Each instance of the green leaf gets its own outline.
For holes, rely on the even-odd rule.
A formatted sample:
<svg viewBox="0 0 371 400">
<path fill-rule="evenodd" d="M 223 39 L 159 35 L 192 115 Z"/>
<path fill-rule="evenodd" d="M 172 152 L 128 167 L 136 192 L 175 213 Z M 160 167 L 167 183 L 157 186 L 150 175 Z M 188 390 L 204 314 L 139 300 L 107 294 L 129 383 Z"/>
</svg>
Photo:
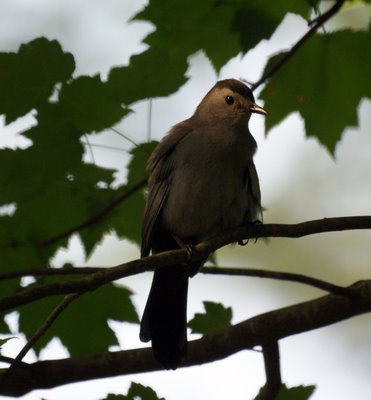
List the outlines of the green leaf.
<svg viewBox="0 0 371 400">
<path fill-rule="evenodd" d="M 128 197 L 120 204 L 115 208 L 110 216 L 111 225 L 116 232 L 120 237 L 124 237 L 139 244 L 141 240 L 141 225 L 145 204 L 144 191 L 145 185 L 143 185 L 143 190 L 139 190 Z M 132 157 L 128 167 L 128 184 L 118 189 L 124 192 L 132 187 L 147 177 L 148 173 L 146 169 L 146 161 L 158 142 L 150 142 L 136 147 L 131 151 Z"/>
<path fill-rule="evenodd" d="M 306 2 L 293 0 L 288 0 L 284 2 L 275 2 L 273 8 L 271 0 L 252 0 L 248 2 L 236 0 L 222 0 L 221 3 L 237 5 L 232 27 L 233 31 L 239 34 L 242 51 L 246 52 L 257 45 L 261 40 L 269 38 L 274 32 L 288 13 L 289 12 L 300 15 L 305 18 L 310 16 L 311 7 Z"/>
<path fill-rule="evenodd" d="M 21 204 L 13 217 L 13 222 L 18 223 L 25 222 L 27 228 L 27 237 L 23 239 L 27 239 L 31 243 L 41 243 L 69 229 L 75 224 L 85 220 L 89 215 L 86 203 L 80 193 L 74 192 L 74 188 L 67 182 L 58 182 L 36 197 L 30 198 L 29 201 Z"/>
<path fill-rule="evenodd" d="M 21 288 L 20 279 L 10 279 L 8 280 L 4 280 L 0 281 L 0 288 L 1 298 L 6 298 L 18 292 Z M 8 324 L 5 322 L 4 318 L 7 313 L 2 311 L 0 318 L 0 334 L 10 334 L 12 333 L 9 328 Z M 3 251 L 0 260 L 0 269 L 3 273 L 4 270 L 11 271 L 15 267 L 11 264 L 7 264 L 7 251 L 5 251 L 5 260 L 3 260 Z M 23 264 L 20 263 L 21 267 L 26 268 L 28 265 L 25 260 Z M 0 225 L 1 228 L 1 222 Z"/>
<path fill-rule="evenodd" d="M 69 53 L 63 52 L 59 43 L 55 40 L 51 41 L 45 38 L 39 38 L 21 46 L 18 53 L 0 53 L 0 114 L 6 114 L 6 123 L 9 123 L 45 102 L 52 94 L 56 83 L 65 81 L 70 78 L 75 68 L 73 56 Z"/>
<path fill-rule="evenodd" d="M 114 194 L 113 190 L 99 187 L 99 183 L 109 185 L 113 180 L 113 170 L 105 170 L 92 165 L 82 164 L 63 180 L 57 180 L 46 187 L 40 187 L 38 193 L 28 193 L 27 201 L 21 198 L 14 216 L 1 218 L 9 225 L 3 235 L 0 228 L 0 237 L 4 242 L 21 241 L 38 246 L 63 233 L 71 230 L 91 218 L 103 209 Z M 68 239 L 71 233 L 66 235 L 64 239 Z M 102 226 L 103 231 L 110 228 Z"/>
<path fill-rule="evenodd" d="M 143 53 L 130 57 L 130 65 L 126 67 L 118 67 L 111 69 L 107 85 L 113 97 L 125 104 L 129 104 L 143 99 L 163 96 L 167 96 L 173 93 L 188 80 L 185 76 L 187 68 L 187 60 L 181 48 L 173 48 L 170 50 L 158 47 L 152 47 Z"/>
<path fill-rule="evenodd" d="M 60 92 L 59 99 L 60 105 L 63 109 L 65 117 L 72 125 L 84 133 L 97 132 L 110 127 L 122 119 L 130 111 L 121 105 L 120 101 L 114 98 L 107 84 L 102 82 L 99 76 L 90 77 L 86 76 L 82 76 L 70 82 L 65 84 Z"/>
<path fill-rule="evenodd" d="M 142 385 L 138 383 L 132 382 L 127 395 L 120 395 L 110 394 L 103 400 L 166 400 L 163 398 L 159 398 L 156 393 L 152 388 Z"/>
<path fill-rule="evenodd" d="M 213 332 L 227 327 L 231 325 L 232 315 L 232 311 L 231 307 L 224 307 L 224 305 L 220 303 L 216 303 L 208 301 L 203 301 L 205 313 L 196 313 L 195 316 L 188 324 L 192 331 L 192 333 L 199 333 L 205 335 Z"/>
<path fill-rule="evenodd" d="M 306 400 L 310 398 L 313 393 L 315 389 L 315 386 L 301 386 L 289 388 L 282 384 L 279 392 L 276 398 L 276 400 Z"/>
<path fill-rule="evenodd" d="M 158 397 L 156 393 L 152 388 L 145 386 L 142 385 L 138 383 L 132 382 L 131 386 L 128 392 L 128 400 L 166 400 L 163 398 Z"/>
<path fill-rule="evenodd" d="M 91 293 L 84 294 L 64 310 L 44 336 L 34 346 L 35 351 L 39 353 L 53 337 L 58 337 L 67 348 L 71 355 L 80 355 L 106 351 L 112 345 L 118 345 L 117 338 L 107 324 L 107 319 L 137 323 L 139 319 L 131 300 L 132 292 L 126 288 L 112 284 L 108 284 Z M 62 299 L 63 297 L 59 296 L 28 304 L 19 309 L 19 323 L 20 331 L 30 338 Z M 51 280 L 43 279 L 43 283 Z"/>
<path fill-rule="evenodd" d="M 0 239 L 2 246 L 2 255 L 0 259 L 0 267 L 9 268 L 29 267 L 45 265 L 59 246 L 66 245 L 68 239 L 75 229 L 94 219 L 115 195 L 115 191 L 109 188 L 113 180 L 113 170 L 82 164 L 84 150 L 80 139 L 86 132 L 99 131 L 112 125 L 122 118 L 128 111 L 112 95 L 107 85 L 101 82 L 99 77 L 82 77 L 62 84 L 58 99 L 51 102 L 36 102 L 38 123 L 22 134 L 32 140 L 33 145 L 23 150 L 0 149 L 0 184 L 7 189 L 0 192 L 0 205 L 15 203 L 16 210 L 13 216 L 0 216 Z M 111 227 L 102 219 L 98 218 L 90 232 L 85 231 L 82 238 L 88 255 L 97 243 Z"/>
<path fill-rule="evenodd" d="M 116 206 L 109 217 L 110 225 L 116 232 L 119 237 L 126 238 L 138 244 L 140 243 L 140 236 L 141 224 L 145 203 L 144 196 L 141 190 L 127 196 L 118 206 Z M 124 192 L 122 193 L 127 193 L 132 188 L 128 186 L 118 188 Z"/>
<path fill-rule="evenodd" d="M 35 144 L 27 149 L 21 150 L 13 150 L 5 149 L 0 151 L 0 163 L 2 167 L 0 175 L 0 185 L 5 185 L 8 190 L 0 191 L 0 204 L 5 204 L 16 202 L 18 206 L 23 202 L 27 202 L 32 197 L 37 197 L 48 189 L 48 187 L 59 180 L 65 180 L 68 172 L 80 164 L 83 152 L 83 147 L 74 134 L 76 131 L 60 124 L 56 123 L 52 127 L 44 126 L 37 126 L 32 128 L 27 131 L 27 135 L 33 138 Z M 55 135 L 47 135 L 52 131 Z M 53 132 L 50 128 L 54 128 Z M 13 168 L 16 164 L 17 168 Z"/>
<path fill-rule="evenodd" d="M 132 19 L 148 21 L 157 28 L 145 38 L 145 42 L 153 48 L 165 50 L 165 53 L 177 54 L 177 60 L 185 60 L 191 55 L 202 49 L 218 72 L 230 59 L 238 55 L 241 51 L 246 52 L 258 44 L 261 40 L 269 38 L 288 12 L 296 13 L 304 17 L 309 17 L 311 9 L 310 5 L 303 1 L 289 0 L 283 3 L 277 3 L 273 8 L 270 0 L 253 0 L 248 2 L 241 0 L 191 0 L 187 2 L 177 0 L 170 2 L 166 2 L 159 0 L 151 0 L 147 6 Z M 158 75 L 165 76 L 160 70 Z"/>
<path fill-rule="evenodd" d="M 1 249 L 0 266 L 0 271 L 8 271 L 16 269 L 23 269 L 36 267 L 40 267 L 46 260 L 42 258 L 42 254 L 39 248 L 30 245 L 27 241 L 29 240 L 28 231 L 28 226 L 25 221 L 19 221 L 15 217 L 4 216 L 0 218 L 0 245 Z M 2 284 L 0 284 L 0 291 L 4 297 L 10 291 L 12 293 L 19 288 L 19 283 L 16 283 L 16 280 L 12 280 L 4 282 L 4 289 L 1 288 Z"/>
<path fill-rule="evenodd" d="M 147 176 L 148 172 L 146 166 L 147 161 L 149 157 L 158 144 L 157 140 L 142 144 L 132 149 L 130 153 L 132 157 L 130 162 L 128 166 L 128 184 L 134 184 L 138 182 Z"/>
<path fill-rule="evenodd" d="M 112 200 L 116 195 L 116 191 L 109 188 L 113 181 L 114 177 L 114 170 L 98 167 L 92 164 L 82 164 L 79 168 L 74 170 L 70 177 L 71 180 L 70 185 L 71 196 L 74 196 L 76 203 L 81 202 L 84 206 L 86 213 L 82 213 L 73 221 L 73 225 L 69 224 L 69 227 L 63 229 L 65 230 L 80 226 L 79 232 L 87 257 L 89 256 L 97 244 L 101 241 L 103 236 L 112 228 L 106 216 L 100 217 L 103 211 L 107 209 Z M 84 228 L 81 226 L 86 225 Z"/>
<path fill-rule="evenodd" d="M 30 249 L 26 250 L 25 245 L 34 247 L 33 252 L 38 255 L 33 265 L 45 264 L 52 255 L 58 246 L 65 245 L 73 230 L 86 221 L 91 220 L 103 210 L 115 195 L 115 191 L 109 188 L 113 180 L 114 171 L 86 164 L 81 164 L 82 150 L 81 142 L 72 139 L 66 141 L 66 134 L 57 135 L 53 147 L 49 143 L 49 139 L 44 137 L 44 132 L 39 128 L 33 128 L 32 135 L 36 144 L 25 150 L 14 151 L 10 150 L 0 151 L 0 158 L 3 168 L 0 175 L 0 180 L 8 189 L 0 193 L 0 200 L 2 204 L 16 203 L 16 211 L 12 217 L 8 216 L 0 217 L 0 241 L 3 245 L 2 256 L 0 260 L 0 267 L 3 262 L 15 267 L 19 264 L 18 260 L 25 265 L 31 266 L 33 259 L 30 255 Z M 104 224 L 104 220 L 97 219 L 94 228 L 89 231 L 85 229 L 84 244 L 88 254 L 102 237 L 110 228 L 109 224 Z M 17 177 L 14 176 L 14 164 L 17 165 Z M 12 243 L 23 243 L 22 247 L 12 245 Z M 6 260 L 4 252 L 11 258 Z M 60 240 L 53 240 L 60 235 Z M 53 246 L 46 245 L 52 241 Z"/>
<path fill-rule="evenodd" d="M 297 111 L 303 116 L 307 136 L 315 137 L 333 154 L 337 143 L 341 139 L 341 135 L 346 127 L 358 124 L 357 108 L 362 98 L 366 97 L 371 98 L 371 85 L 367 85 L 362 77 L 368 76 L 371 69 L 371 54 L 368 50 L 370 46 L 371 37 L 370 32 L 344 30 L 326 34 L 318 34 L 311 38 L 289 62 L 283 66 L 273 78 L 268 82 L 261 95 L 265 102 L 265 108 L 270 112 L 265 124 L 268 131 L 293 112 Z M 266 69 L 270 68 L 284 53 L 270 59 Z"/>
<path fill-rule="evenodd" d="M 235 10 L 234 8 L 227 5 L 216 5 L 214 0 L 203 0 L 205 1 L 192 0 L 185 2 L 181 0 L 166 2 L 159 0 L 151 0 L 144 10 L 137 14 L 133 19 L 140 20 L 144 20 L 153 23 L 156 27 L 156 31 L 151 33 L 146 37 L 145 42 L 151 46 L 159 47 L 173 50 L 176 46 L 184 59 L 201 49 L 203 49 L 214 65 L 215 69 L 219 71 L 224 64 L 231 58 L 239 53 L 240 49 L 238 35 L 230 30 Z"/>
<path fill-rule="evenodd" d="M 305 0 L 313 9 L 317 9 L 318 5 L 320 1 L 321 0 Z"/>
</svg>

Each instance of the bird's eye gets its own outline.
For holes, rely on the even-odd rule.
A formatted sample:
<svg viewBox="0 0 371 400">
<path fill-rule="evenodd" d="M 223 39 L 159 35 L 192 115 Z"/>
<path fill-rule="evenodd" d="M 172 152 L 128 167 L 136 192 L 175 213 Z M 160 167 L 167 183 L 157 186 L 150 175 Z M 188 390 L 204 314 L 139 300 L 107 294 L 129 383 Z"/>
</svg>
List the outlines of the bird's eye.
<svg viewBox="0 0 371 400">
<path fill-rule="evenodd" d="M 234 98 L 231 96 L 226 96 L 225 99 L 226 103 L 230 105 L 234 103 Z"/>
</svg>

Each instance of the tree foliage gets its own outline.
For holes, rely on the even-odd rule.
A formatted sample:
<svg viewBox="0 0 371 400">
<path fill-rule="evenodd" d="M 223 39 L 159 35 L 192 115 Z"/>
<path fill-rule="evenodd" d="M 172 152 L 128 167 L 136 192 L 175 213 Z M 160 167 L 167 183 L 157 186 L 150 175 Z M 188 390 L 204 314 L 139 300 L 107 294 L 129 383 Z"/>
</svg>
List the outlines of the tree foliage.
<svg viewBox="0 0 371 400">
<path fill-rule="evenodd" d="M 171 1 L 152 0 L 132 19 L 151 22 L 155 28 L 143 41 L 149 46 L 143 53 L 132 56 L 128 65 L 112 68 L 105 81 L 99 76 L 75 76 L 75 55 L 64 51 L 59 42 L 42 37 L 30 40 L 13 53 L 0 53 L 0 114 L 4 115 L 6 125 L 27 114 L 33 115 L 34 124 L 19 134 L 31 140 L 31 146 L 21 149 L 4 148 L 0 150 L 0 208 L 0 274 L 4 274 L 0 283 L 2 298 L 10 298 L 21 291 L 52 283 L 72 280 L 67 267 L 63 276 L 39 276 L 31 286 L 24 289 L 19 278 L 28 275 L 34 276 L 33 270 L 50 271 L 49 262 L 58 249 L 66 245 L 73 234 L 79 234 L 88 258 L 97 244 L 110 232 L 139 244 L 146 175 L 145 162 L 156 143 L 141 143 L 132 149 L 128 169 L 127 183 L 117 186 L 112 185 L 115 171 L 84 162 L 84 137 L 111 127 L 130 114 L 133 103 L 143 99 L 169 96 L 186 83 L 190 55 L 203 51 L 218 72 L 232 57 L 245 54 L 265 39 L 269 39 L 289 12 L 310 21 L 322 6 L 322 2 L 285 0 L 274 4 L 267 0 L 239 0 Z M 265 85 L 261 95 L 269 112 L 266 128 L 267 132 L 294 112 L 299 112 L 304 120 L 306 135 L 314 137 L 333 154 L 346 127 L 358 125 L 357 108 L 362 98 L 371 98 L 371 88 L 367 79 L 371 69 L 370 30 L 354 31 L 350 27 L 339 31 L 314 31 L 296 50 L 273 54 L 268 60 L 262 80 L 254 86 Z M 137 323 L 138 319 L 129 289 L 110 283 L 92 293 L 84 294 L 63 312 L 33 347 L 38 352 L 54 337 L 59 337 L 72 356 L 85 355 L 106 351 L 118 341 L 107 323 L 108 319 Z M 20 329 L 29 340 L 63 298 L 59 295 L 38 300 L 30 298 L 28 305 L 14 308 L 19 312 Z M 230 326 L 231 310 L 205 301 L 206 315 L 196 315 L 191 324 L 192 330 L 204 334 Z M 295 392 L 282 388 L 278 399 L 309 398 L 313 388 L 294 388 Z M 130 394 L 121 398 L 158 398 L 142 386 L 140 395 Z M 0 327 L 2 333 L 10 333 L 7 325 L 2 319 Z M 333 14 L 338 13 L 343 1 L 336 1 Z M 3 317 L 13 309 L 4 307 Z"/>
</svg>

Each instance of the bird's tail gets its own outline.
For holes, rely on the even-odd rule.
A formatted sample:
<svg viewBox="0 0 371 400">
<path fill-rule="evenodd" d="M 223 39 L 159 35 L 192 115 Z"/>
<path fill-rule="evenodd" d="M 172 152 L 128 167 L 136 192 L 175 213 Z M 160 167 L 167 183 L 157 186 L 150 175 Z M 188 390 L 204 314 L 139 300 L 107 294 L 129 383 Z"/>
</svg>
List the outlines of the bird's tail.
<svg viewBox="0 0 371 400">
<path fill-rule="evenodd" d="M 167 369 L 176 369 L 178 365 L 185 355 L 187 343 L 187 298 L 189 274 L 189 270 L 187 266 L 181 265 L 174 265 L 159 268 L 155 271 L 150 292 L 142 319 L 140 331 L 140 339 L 145 342 L 152 340 L 152 347 L 155 358 Z"/>
</svg>

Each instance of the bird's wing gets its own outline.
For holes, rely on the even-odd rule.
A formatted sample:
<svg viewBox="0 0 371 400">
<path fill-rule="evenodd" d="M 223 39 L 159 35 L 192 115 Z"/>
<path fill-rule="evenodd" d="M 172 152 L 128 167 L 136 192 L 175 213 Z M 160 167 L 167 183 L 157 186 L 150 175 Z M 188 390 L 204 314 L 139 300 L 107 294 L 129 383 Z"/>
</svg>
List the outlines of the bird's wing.
<svg viewBox="0 0 371 400">
<path fill-rule="evenodd" d="M 252 159 L 248 164 L 246 172 L 246 189 L 251 197 L 252 201 L 251 213 L 256 215 L 250 215 L 249 218 L 252 223 L 255 218 L 262 218 L 261 196 L 259 180 L 255 165 Z"/>
<path fill-rule="evenodd" d="M 163 138 L 148 160 L 148 166 L 150 169 L 149 188 L 142 226 L 142 238 L 141 253 L 142 257 L 147 256 L 151 250 L 152 244 L 152 239 L 156 222 L 165 203 L 171 182 L 172 176 L 172 172 L 175 166 L 174 159 L 174 151 L 179 142 L 192 130 L 189 126 L 188 120 L 174 126 L 170 132 Z"/>
</svg>

